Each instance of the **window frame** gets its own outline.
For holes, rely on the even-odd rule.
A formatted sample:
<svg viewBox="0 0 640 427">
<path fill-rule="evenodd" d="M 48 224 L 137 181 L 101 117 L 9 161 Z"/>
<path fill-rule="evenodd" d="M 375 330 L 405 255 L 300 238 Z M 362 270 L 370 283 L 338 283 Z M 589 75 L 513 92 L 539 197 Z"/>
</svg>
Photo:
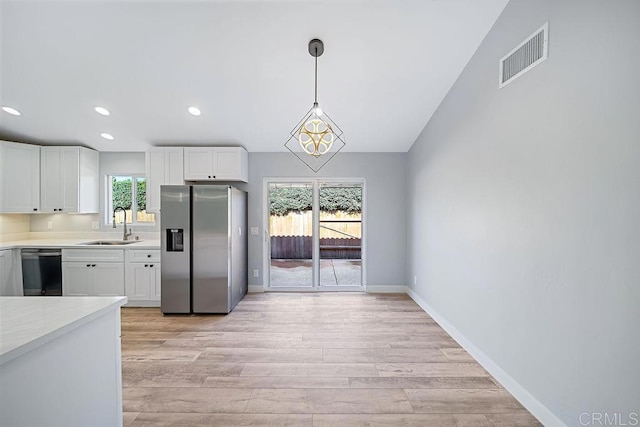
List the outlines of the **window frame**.
<svg viewBox="0 0 640 427">
<path fill-rule="evenodd" d="M 137 205 L 137 180 L 143 177 L 146 181 L 147 186 L 148 184 L 148 179 L 145 174 L 119 173 L 111 173 L 106 175 L 105 176 L 106 193 L 105 207 L 106 205 L 105 214 L 105 226 L 113 226 L 113 185 L 112 186 L 113 177 L 130 177 L 132 180 L 132 221 L 126 223 L 130 226 L 142 227 L 147 226 L 156 226 L 157 222 L 155 213 L 150 213 L 154 215 L 154 222 L 137 222 L 137 214 L 138 210 Z"/>
</svg>

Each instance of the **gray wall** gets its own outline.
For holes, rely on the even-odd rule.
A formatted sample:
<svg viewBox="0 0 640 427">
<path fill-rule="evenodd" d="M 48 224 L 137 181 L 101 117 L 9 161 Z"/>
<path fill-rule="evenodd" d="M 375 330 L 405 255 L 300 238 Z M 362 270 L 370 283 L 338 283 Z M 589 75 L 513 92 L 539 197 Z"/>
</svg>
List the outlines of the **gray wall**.
<svg viewBox="0 0 640 427">
<path fill-rule="evenodd" d="M 249 153 L 249 183 L 244 187 L 248 192 L 248 226 L 259 226 L 260 236 L 249 236 L 249 270 L 260 269 L 260 278 L 249 278 L 249 285 L 262 286 L 263 266 L 263 183 L 265 177 L 358 178 L 365 178 L 366 228 L 366 276 L 368 285 L 405 285 L 405 263 L 406 235 L 404 211 L 406 204 L 406 153 L 339 153 L 316 175 L 291 153 Z"/>
<path fill-rule="evenodd" d="M 106 180 L 106 176 L 113 175 L 139 174 L 144 176 L 146 174 L 145 163 L 145 152 L 100 152 L 100 212 L 103 213 L 100 217 L 100 224 L 103 231 L 113 231 L 112 226 L 105 225 L 104 211 L 106 213 L 106 191 L 107 185 Z M 159 217 L 156 217 L 156 226 L 141 226 L 143 225 L 133 227 L 134 231 L 141 231 L 145 232 L 152 231 L 159 231 Z M 122 231 L 122 225 L 118 224 L 117 229 Z"/>
<path fill-rule="evenodd" d="M 563 0 L 512 0 L 410 151 L 408 158 L 408 277 L 417 276 L 417 285 L 411 286 L 420 298 L 567 425 L 579 425 L 581 412 L 640 412 L 640 341 L 637 330 L 640 325 L 640 119 L 640 60 L 637 54 L 640 37 L 640 1 Z M 548 20 L 550 24 L 549 59 L 503 89 L 497 89 L 498 60 Z"/>
</svg>

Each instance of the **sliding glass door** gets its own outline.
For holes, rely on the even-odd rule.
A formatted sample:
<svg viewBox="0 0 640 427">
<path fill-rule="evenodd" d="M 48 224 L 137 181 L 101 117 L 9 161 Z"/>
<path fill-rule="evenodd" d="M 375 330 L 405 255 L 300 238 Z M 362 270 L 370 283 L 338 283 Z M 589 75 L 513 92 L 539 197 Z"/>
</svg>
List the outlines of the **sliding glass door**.
<svg viewBox="0 0 640 427">
<path fill-rule="evenodd" d="M 269 224 L 269 283 L 271 288 L 313 288 L 314 284 L 313 275 L 313 229 L 314 218 L 313 211 L 313 183 L 268 183 Z"/>
<path fill-rule="evenodd" d="M 362 285 L 362 184 L 338 183 L 321 183 L 319 187 L 319 260 L 320 286 L 329 288 L 346 287 L 357 287 Z"/>
<path fill-rule="evenodd" d="M 266 211 L 265 228 L 268 232 L 265 245 L 267 280 L 264 288 L 272 290 L 363 290 L 363 192 L 364 184 L 362 180 L 308 180 L 265 180 Z"/>
</svg>

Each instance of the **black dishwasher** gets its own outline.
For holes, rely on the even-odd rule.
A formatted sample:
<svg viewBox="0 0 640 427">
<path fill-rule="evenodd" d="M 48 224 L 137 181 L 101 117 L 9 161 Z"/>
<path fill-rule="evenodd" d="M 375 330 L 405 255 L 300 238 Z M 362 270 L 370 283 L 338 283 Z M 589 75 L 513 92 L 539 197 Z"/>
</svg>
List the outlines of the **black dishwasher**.
<svg viewBox="0 0 640 427">
<path fill-rule="evenodd" d="M 23 285 L 24 296 L 62 296 L 62 253 L 61 249 L 34 249 L 21 249 Z"/>
</svg>

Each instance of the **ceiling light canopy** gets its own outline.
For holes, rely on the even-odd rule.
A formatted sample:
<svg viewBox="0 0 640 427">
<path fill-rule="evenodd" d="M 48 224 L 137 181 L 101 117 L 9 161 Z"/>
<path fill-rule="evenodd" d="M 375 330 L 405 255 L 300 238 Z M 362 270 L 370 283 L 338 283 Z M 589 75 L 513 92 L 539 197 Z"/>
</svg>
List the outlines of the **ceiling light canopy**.
<svg viewBox="0 0 640 427">
<path fill-rule="evenodd" d="M 114 138 L 111 134 L 107 133 L 101 133 L 100 136 L 105 139 L 110 140 L 114 140 Z"/>
<path fill-rule="evenodd" d="M 295 155 L 311 169 L 316 173 L 339 151 L 346 145 L 343 136 L 343 132 L 339 127 L 319 106 L 317 99 L 317 58 L 324 53 L 324 43 L 318 39 L 314 39 L 309 42 L 308 48 L 310 55 L 315 58 L 314 99 L 312 107 L 290 133 L 290 137 L 284 146 Z"/>
<path fill-rule="evenodd" d="M 100 106 L 96 106 L 94 109 L 97 113 L 104 116 L 108 116 L 110 115 L 110 111 L 109 110 L 105 108 Z"/>
<path fill-rule="evenodd" d="M 188 112 L 194 116 L 200 116 L 201 114 L 201 112 L 199 108 L 192 106 L 191 105 L 188 109 Z"/>
<path fill-rule="evenodd" d="M 2 110 L 12 115 L 16 116 L 20 116 L 21 114 L 21 112 L 16 109 L 9 106 L 1 106 Z"/>
</svg>

